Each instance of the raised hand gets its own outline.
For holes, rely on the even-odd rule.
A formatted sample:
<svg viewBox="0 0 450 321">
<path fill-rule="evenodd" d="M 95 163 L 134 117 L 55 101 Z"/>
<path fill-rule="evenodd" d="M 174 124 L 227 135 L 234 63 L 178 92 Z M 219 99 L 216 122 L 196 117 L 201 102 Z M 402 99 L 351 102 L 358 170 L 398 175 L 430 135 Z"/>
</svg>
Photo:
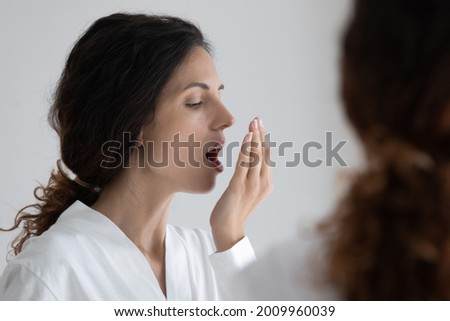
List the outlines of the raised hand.
<svg viewBox="0 0 450 321">
<path fill-rule="evenodd" d="M 273 188 L 272 183 L 272 169 L 269 165 L 270 153 L 270 149 L 268 145 L 265 141 L 265 130 L 261 120 L 256 118 L 249 124 L 249 131 L 245 136 L 237 162 L 235 172 L 227 188 L 217 203 L 213 210 L 210 218 L 210 222 L 213 236 L 217 251 L 224 251 L 230 248 L 244 237 L 245 233 L 245 224 L 249 217 L 260 202 L 269 195 Z"/>
</svg>

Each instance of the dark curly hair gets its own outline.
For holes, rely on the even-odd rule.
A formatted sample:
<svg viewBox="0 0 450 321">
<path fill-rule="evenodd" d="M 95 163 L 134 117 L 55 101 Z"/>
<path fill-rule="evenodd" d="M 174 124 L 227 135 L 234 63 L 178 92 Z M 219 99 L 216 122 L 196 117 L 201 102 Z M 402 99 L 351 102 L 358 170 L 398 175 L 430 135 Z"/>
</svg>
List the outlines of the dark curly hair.
<svg viewBox="0 0 450 321">
<path fill-rule="evenodd" d="M 118 13 L 96 20 L 77 41 L 69 55 L 57 87 L 49 114 L 49 123 L 59 136 L 61 159 L 57 163 L 57 169 L 51 173 L 47 186 L 40 185 L 33 193 L 39 202 L 25 207 L 20 210 L 10 231 L 23 226 L 22 232 L 13 243 L 14 254 L 20 253 L 24 242 L 31 237 L 40 235 L 47 230 L 74 201 L 79 200 L 89 206 L 96 201 L 102 188 L 113 181 L 122 167 L 117 164 L 110 164 L 111 160 L 127 163 L 130 157 L 130 151 L 135 147 L 137 138 L 144 126 L 152 120 L 159 95 L 173 73 L 194 47 L 201 47 L 210 53 L 210 48 L 198 27 L 189 22 L 176 17 Z M 102 146 L 107 141 L 121 141 L 125 132 L 130 134 L 130 142 L 124 142 L 120 157 L 109 156 Z M 76 178 L 72 178 L 67 168 L 74 174 Z"/>
<path fill-rule="evenodd" d="M 342 55 L 342 95 L 346 114 L 365 147 L 367 167 L 354 175 L 348 190 L 335 212 L 323 227 L 329 234 L 329 268 L 331 279 L 347 300 L 450 300 L 450 0 L 356 0 L 353 15 L 343 40 Z"/>
</svg>

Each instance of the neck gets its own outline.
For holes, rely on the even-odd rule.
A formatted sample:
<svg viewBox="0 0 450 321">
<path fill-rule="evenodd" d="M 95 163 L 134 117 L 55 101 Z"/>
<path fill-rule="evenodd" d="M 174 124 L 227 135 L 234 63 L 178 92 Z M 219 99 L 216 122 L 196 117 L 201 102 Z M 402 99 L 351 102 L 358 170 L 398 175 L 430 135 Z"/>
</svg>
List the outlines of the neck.
<svg viewBox="0 0 450 321">
<path fill-rule="evenodd" d="M 91 207 L 111 219 L 144 254 L 149 257 L 160 257 L 164 252 L 164 248 L 167 222 L 170 204 L 174 194 L 175 193 L 163 184 L 149 184 L 149 182 L 156 182 L 158 179 L 152 179 L 144 169 L 134 168 L 135 169 L 124 170 L 122 174 L 111 184 L 103 190 L 99 198 Z"/>
</svg>

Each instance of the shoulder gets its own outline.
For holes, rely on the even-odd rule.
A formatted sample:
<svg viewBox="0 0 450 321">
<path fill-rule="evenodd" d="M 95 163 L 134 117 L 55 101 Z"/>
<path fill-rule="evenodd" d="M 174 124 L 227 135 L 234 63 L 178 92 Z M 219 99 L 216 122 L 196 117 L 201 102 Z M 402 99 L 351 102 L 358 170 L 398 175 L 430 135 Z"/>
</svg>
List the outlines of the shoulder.
<svg viewBox="0 0 450 321">
<path fill-rule="evenodd" d="M 49 263 L 58 260 L 67 259 L 74 256 L 73 255 L 80 237 L 82 235 L 77 235 L 73 233 L 69 233 L 65 231 L 60 231 L 55 229 L 44 232 L 42 235 L 33 237 L 26 241 L 22 250 L 19 254 L 10 261 L 10 263 L 19 264 L 23 265 L 29 268 L 32 267 L 32 263 L 39 264 Z"/>
<path fill-rule="evenodd" d="M 94 243 L 102 237 L 94 232 L 99 225 L 104 225 L 102 222 L 96 223 L 96 218 L 88 209 L 85 205 L 76 202 L 62 213 L 54 225 L 39 236 L 32 237 L 25 242 L 22 251 L 7 264 L 13 269 L 25 269 L 31 273 L 44 280 L 55 279 L 55 274 L 70 273 L 74 266 L 82 265 L 92 251 Z"/>
<path fill-rule="evenodd" d="M 47 285 L 45 281 L 39 276 L 28 268 L 18 263 L 11 263 L 6 267 L 0 279 L 0 300 L 55 300 L 58 298 Z"/>
<path fill-rule="evenodd" d="M 0 282 L 0 295 L 3 299 L 14 300 L 53 300 L 57 299 L 57 295 L 53 291 L 55 281 L 64 278 L 64 275 L 71 274 L 73 264 L 72 263 L 75 257 L 73 249 L 76 249 L 76 236 L 55 231 L 47 231 L 41 235 L 30 239 L 25 242 L 22 252 L 9 261 L 7 266 L 3 272 Z"/>
<path fill-rule="evenodd" d="M 39 263 L 54 262 L 58 260 L 69 260 L 76 257 L 76 253 L 80 251 L 86 244 L 90 243 L 89 239 L 93 237 L 92 229 L 95 229 L 95 218 L 89 211 L 87 206 L 79 202 L 75 202 L 59 216 L 58 220 L 46 231 L 40 235 L 32 237 L 25 242 L 22 252 L 11 261 L 16 264 L 29 265 L 30 262 Z"/>
<path fill-rule="evenodd" d="M 2 279 L 10 279 L 20 283 L 23 281 L 22 287 L 27 287 L 34 286 L 37 288 L 45 288 L 49 283 L 53 283 L 57 276 L 61 279 L 65 275 L 73 273 L 74 262 L 81 262 L 82 258 L 76 253 L 79 253 L 79 246 L 83 246 L 77 235 L 54 230 L 56 231 L 48 231 L 39 236 L 27 240 L 21 253 L 8 262 L 8 264 L 2 276 Z"/>
</svg>

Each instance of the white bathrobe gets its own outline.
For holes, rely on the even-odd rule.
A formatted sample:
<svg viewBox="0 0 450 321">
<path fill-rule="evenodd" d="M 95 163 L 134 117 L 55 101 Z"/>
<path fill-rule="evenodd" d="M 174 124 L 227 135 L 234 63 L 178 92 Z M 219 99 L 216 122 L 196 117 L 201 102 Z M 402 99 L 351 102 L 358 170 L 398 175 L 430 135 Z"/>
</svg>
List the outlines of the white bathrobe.
<svg viewBox="0 0 450 321">
<path fill-rule="evenodd" d="M 193 230 L 168 225 L 166 236 L 166 298 L 162 292 L 155 276 L 146 258 L 134 244 L 110 219 L 77 200 L 65 211 L 51 228 L 40 236 L 31 238 L 25 243 L 23 251 L 9 262 L 0 280 L 0 299 L 5 300 L 217 300 L 227 298 L 225 287 L 235 272 L 254 259 L 254 252 L 246 236 L 228 251 L 216 253 L 211 234 L 197 229 Z"/>
</svg>

